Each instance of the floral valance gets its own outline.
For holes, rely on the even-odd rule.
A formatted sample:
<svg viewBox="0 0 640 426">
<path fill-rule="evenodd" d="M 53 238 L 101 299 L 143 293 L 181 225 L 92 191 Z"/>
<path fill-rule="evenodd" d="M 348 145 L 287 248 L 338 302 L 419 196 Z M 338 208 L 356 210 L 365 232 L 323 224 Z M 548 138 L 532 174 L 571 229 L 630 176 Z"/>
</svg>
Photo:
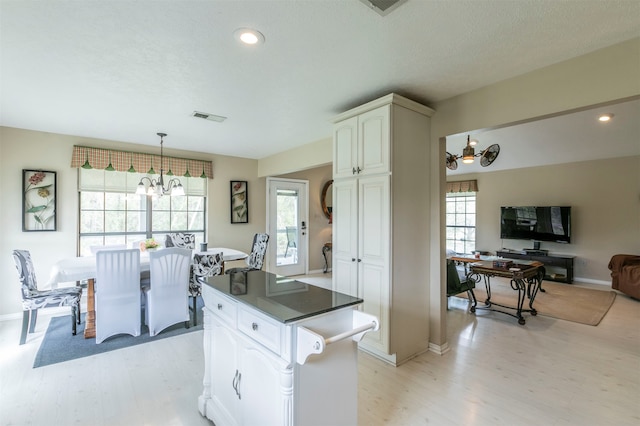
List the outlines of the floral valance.
<svg viewBox="0 0 640 426">
<path fill-rule="evenodd" d="M 161 164 L 161 157 L 158 155 L 79 146 L 74 146 L 72 156 L 71 167 L 80 168 L 87 164 L 96 169 L 102 169 L 118 171 L 125 171 L 142 173 L 159 174 L 161 167 L 165 175 L 171 175 L 193 177 L 213 178 L 213 167 L 211 161 L 198 160 L 164 156 L 162 167 Z"/>
<path fill-rule="evenodd" d="M 478 192 L 477 180 L 468 180 L 466 181 L 461 181 L 447 182 L 447 186 L 446 191 L 447 193 L 466 192 Z"/>
</svg>

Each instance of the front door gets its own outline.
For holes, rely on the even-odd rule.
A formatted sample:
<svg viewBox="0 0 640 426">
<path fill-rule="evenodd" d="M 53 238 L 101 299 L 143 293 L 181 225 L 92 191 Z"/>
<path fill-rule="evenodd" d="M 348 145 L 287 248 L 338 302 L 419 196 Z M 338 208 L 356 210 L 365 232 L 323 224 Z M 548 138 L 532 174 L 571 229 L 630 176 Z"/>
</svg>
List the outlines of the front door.
<svg viewBox="0 0 640 426">
<path fill-rule="evenodd" d="M 308 266 L 308 234 L 307 230 L 308 218 L 308 181 L 289 179 L 268 178 L 267 214 L 268 230 L 270 237 L 268 255 L 269 271 L 281 275 L 288 276 L 306 274 Z"/>
</svg>

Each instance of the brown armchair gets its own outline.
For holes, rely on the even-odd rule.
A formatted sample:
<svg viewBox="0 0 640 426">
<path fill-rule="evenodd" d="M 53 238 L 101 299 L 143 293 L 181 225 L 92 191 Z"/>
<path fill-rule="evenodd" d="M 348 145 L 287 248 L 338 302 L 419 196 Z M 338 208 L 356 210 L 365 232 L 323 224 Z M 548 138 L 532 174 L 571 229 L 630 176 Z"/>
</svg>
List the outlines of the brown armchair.
<svg viewBox="0 0 640 426">
<path fill-rule="evenodd" d="M 609 263 L 608 267 L 611 271 L 612 281 L 612 288 L 620 291 L 636 299 L 640 299 L 640 256 L 636 255 L 617 254 L 612 257 Z"/>
</svg>

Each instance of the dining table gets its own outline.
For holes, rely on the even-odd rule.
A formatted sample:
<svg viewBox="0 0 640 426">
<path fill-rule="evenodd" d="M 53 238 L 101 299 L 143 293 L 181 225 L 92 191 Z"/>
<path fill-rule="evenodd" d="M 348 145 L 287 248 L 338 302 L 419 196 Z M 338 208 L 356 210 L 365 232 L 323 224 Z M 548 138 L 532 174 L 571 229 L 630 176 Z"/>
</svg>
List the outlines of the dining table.
<svg viewBox="0 0 640 426">
<path fill-rule="evenodd" d="M 84 338 L 95 338 L 95 279 L 97 272 L 96 259 L 95 254 L 91 256 L 65 258 L 58 261 L 52 267 L 48 281 L 48 285 L 53 289 L 57 288 L 59 283 L 87 281 L 87 301 L 86 318 L 84 334 Z M 247 253 L 234 249 L 222 247 L 209 248 L 205 251 L 192 250 L 193 255 L 198 254 L 202 255 L 209 254 L 223 253 L 223 262 L 242 260 L 248 257 Z M 150 268 L 150 261 L 148 251 L 141 251 L 140 262 L 140 270 L 141 276 L 148 275 Z"/>
</svg>

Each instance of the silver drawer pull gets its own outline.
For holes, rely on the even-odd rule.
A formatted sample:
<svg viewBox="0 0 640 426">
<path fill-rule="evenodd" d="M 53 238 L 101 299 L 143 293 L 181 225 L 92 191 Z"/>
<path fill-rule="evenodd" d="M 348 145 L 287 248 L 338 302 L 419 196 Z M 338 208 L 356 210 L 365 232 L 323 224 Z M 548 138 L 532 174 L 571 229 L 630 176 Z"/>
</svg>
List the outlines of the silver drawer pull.
<svg viewBox="0 0 640 426">
<path fill-rule="evenodd" d="M 255 331 L 259 330 L 258 329 L 258 324 L 254 322 L 252 324 L 252 329 Z"/>
<path fill-rule="evenodd" d="M 223 305 L 219 303 L 217 305 L 217 309 L 220 310 L 222 310 Z"/>
</svg>

